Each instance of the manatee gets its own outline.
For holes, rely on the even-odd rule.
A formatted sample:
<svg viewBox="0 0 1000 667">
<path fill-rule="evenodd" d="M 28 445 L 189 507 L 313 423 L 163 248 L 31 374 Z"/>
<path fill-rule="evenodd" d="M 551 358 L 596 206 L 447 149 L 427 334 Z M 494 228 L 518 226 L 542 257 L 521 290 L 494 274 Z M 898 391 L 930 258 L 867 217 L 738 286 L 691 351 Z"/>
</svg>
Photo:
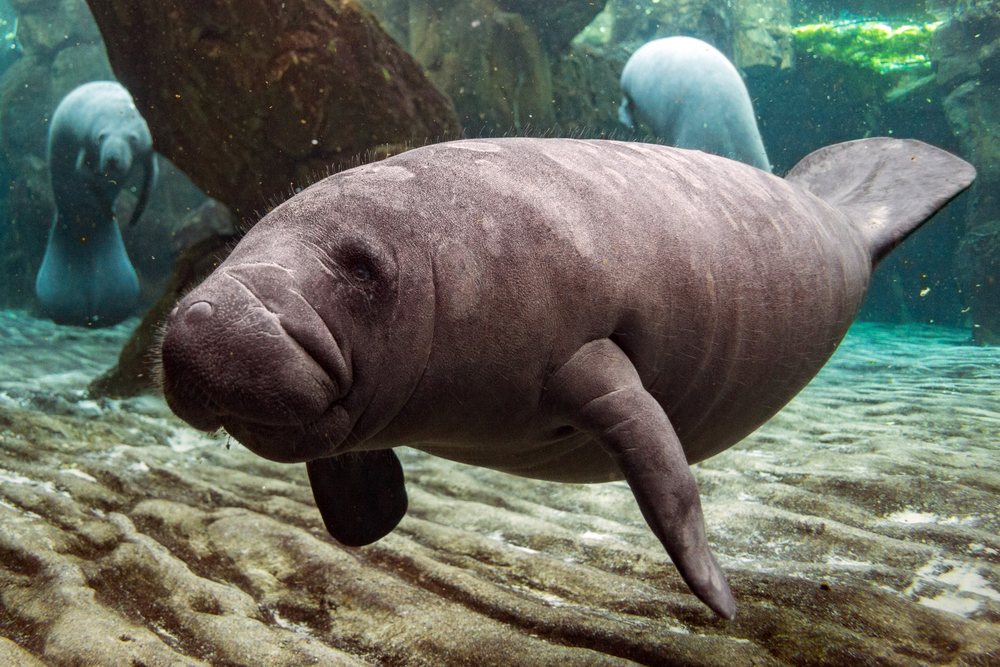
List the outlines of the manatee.
<svg viewBox="0 0 1000 667">
<path fill-rule="evenodd" d="M 734 599 L 706 538 L 699 495 L 689 466 L 737 443 L 773 415 L 810 381 L 838 346 L 861 305 L 874 265 L 925 220 L 973 181 L 974 168 L 948 153 L 913 140 L 869 139 L 830 146 L 808 156 L 784 179 L 738 162 L 705 153 L 651 144 L 563 139 L 512 138 L 458 141 L 428 146 L 325 178 L 278 206 L 251 228 L 220 267 L 176 304 L 166 321 L 160 354 L 162 387 L 171 410 L 198 430 L 223 429 L 256 454 L 277 462 L 305 462 L 317 505 L 330 534 L 344 545 L 366 545 L 391 531 L 407 510 L 404 473 L 392 449 L 404 445 L 448 459 L 534 478 L 571 482 L 627 481 L 647 522 L 694 594 L 725 619 L 735 615 Z"/>
<path fill-rule="evenodd" d="M 115 81 L 99 81 L 81 85 L 69 93 L 59 104 L 52 118 L 48 138 L 48 163 L 56 210 L 42 263 L 36 278 L 36 293 L 45 314 L 57 323 L 87 326 L 108 326 L 118 323 L 131 313 L 139 298 L 138 278 L 126 252 L 114 211 L 116 199 L 126 183 L 141 178 L 137 202 L 129 222 L 134 224 L 145 208 L 157 175 L 151 135 L 127 90 Z"/>
<path fill-rule="evenodd" d="M 708 43 L 692 37 L 676 36 L 652 41 L 639 48 L 628 60 L 623 70 L 620 83 L 624 95 L 619 111 L 620 122 L 632 128 L 636 119 L 645 121 L 664 142 L 674 146 L 701 150 L 740 161 L 771 172 L 771 167 L 757 126 L 755 113 L 744 81 L 735 67 L 722 53 Z"/>
</svg>

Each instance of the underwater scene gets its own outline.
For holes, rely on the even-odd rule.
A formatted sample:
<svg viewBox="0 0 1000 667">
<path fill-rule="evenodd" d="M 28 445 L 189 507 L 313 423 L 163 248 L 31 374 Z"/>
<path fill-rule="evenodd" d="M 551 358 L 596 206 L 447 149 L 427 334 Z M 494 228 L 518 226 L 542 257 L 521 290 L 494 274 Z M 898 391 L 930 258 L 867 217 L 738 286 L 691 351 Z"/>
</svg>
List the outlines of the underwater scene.
<svg viewBox="0 0 1000 667">
<path fill-rule="evenodd" d="M 537 666 L 1000 666 L 1000 0 L 0 0 L 0 666 Z"/>
</svg>

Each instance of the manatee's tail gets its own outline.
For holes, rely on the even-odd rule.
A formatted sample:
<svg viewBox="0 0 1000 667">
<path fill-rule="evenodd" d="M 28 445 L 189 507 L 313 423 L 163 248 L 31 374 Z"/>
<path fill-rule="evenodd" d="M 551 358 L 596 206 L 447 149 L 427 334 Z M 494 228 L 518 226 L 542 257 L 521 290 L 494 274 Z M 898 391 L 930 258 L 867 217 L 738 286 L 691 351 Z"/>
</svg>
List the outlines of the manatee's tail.
<svg viewBox="0 0 1000 667">
<path fill-rule="evenodd" d="M 831 145 L 809 154 L 788 173 L 786 180 L 797 184 L 846 214 L 868 241 L 875 265 L 947 203 L 971 185 L 976 175 L 974 167 L 965 161 L 945 151 L 915 140 L 870 138 Z"/>
</svg>

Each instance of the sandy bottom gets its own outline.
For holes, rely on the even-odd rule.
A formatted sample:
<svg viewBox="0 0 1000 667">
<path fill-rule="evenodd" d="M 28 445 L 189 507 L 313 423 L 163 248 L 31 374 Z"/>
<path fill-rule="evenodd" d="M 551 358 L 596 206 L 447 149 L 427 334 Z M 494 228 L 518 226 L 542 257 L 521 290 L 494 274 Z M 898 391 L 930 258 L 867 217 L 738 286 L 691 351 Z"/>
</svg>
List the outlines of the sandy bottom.
<svg viewBox="0 0 1000 667">
<path fill-rule="evenodd" d="M 966 346 L 967 332 L 935 327 L 857 324 L 825 370 L 787 408 L 739 446 L 696 466 L 713 548 L 729 578 L 739 607 L 735 621 L 721 621 L 692 597 L 643 521 L 624 483 L 589 486 L 535 482 L 401 450 L 410 499 L 409 513 L 394 533 L 368 548 L 343 549 L 326 536 L 302 467 L 267 463 L 224 438 L 197 433 L 178 421 L 155 395 L 122 401 L 88 400 L 85 385 L 112 364 L 135 322 L 100 331 L 61 328 L 19 313 L 0 311 L 0 665 L 649 665 L 1000 665 L 1000 349 Z"/>
</svg>

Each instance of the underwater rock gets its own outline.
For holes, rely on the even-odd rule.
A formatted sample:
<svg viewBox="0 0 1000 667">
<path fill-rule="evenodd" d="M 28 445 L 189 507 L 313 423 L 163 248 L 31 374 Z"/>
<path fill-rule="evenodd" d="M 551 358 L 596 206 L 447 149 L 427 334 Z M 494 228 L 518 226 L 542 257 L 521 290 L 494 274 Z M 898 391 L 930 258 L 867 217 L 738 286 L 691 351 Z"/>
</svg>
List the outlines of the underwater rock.
<svg viewBox="0 0 1000 667">
<path fill-rule="evenodd" d="M 95 42 L 72 45 L 59 50 L 53 60 L 48 75 L 51 82 L 52 100 L 56 103 L 84 82 L 113 80 L 113 76 L 102 45 L 98 36 Z M 55 107 L 48 107 L 45 111 L 50 114 Z M 93 25 L 92 19 L 88 22 Z"/>
<path fill-rule="evenodd" d="M 1000 92 L 997 88 L 995 71 L 1000 65 L 1000 6 L 989 5 L 970 8 L 960 12 L 935 31 L 932 44 L 934 58 L 937 63 L 938 81 L 947 96 L 944 105 L 948 120 L 961 148 L 961 154 L 976 166 L 979 176 L 973 189 L 957 264 L 963 268 L 959 275 L 963 295 L 971 319 L 973 340 L 980 344 L 1000 344 L 1000 244 L 996 240 L 1000 218 L 1000 138 L 995 130 L 1000 124 Z"/>
<path fill-rule="evenodd" d="M 568 53 L 562 55 L 552 66 L 552 88 L 555 105 L 555 122 L 570 136 L 577 136 L 601 138 L 621 138 L 627 136 L 617 114 L 620 91 L 619 80 L 628 55 L 620 50 L 609 52 L 603 49 L 599 51 L 588 43 L 576 43 Z"/>
<path fill-rule="evenodd" d="M 788 0 L 773 0 L 766 2 L 750 0 L 610 0 L 597 20 L 582 33 L 578 39 L 592 44 L 627 45 L 633 50 L 640 45 L 657 39 L 681 35 L 702 39 L 726 54 L 741 72 L 750 68 L 783 69 L 791 67 L 794 54 L 791 37 L 791 9 Z"/>
<path fill-rule="evenodd" d="M 470 136 L 520 134 L 532 128 L 546 130 L 554 124 L 554 108 L 549 55 L 531 24 L 519 14 L 504 11 L 496 0 L 410 0 L 410 27 L 411 51 L 423 67 L 429 79 L 452 99 L 462 127 Z"/>
<path fill-rule="evenodd" d="M 551 65 L 570 50 L 572 40 L 602 9 L 603 3 L 575 0 L 552 3 L 517 0 L 449 0 L 442 2 L 427 0 L 362 0 L 379 18 L 389 33 L 417 58 L 429 78 L 453 100 L 464 129 L 472 136 L 548 131 L 554 122 L 559 122 L 558 106 L 562 103 L 573 104 L 574 100 L 553 95 Z"/>
<path fill-rule="evenodd" d="M 382 28 L 397 42 L 409 51 L 410 37 L 410 12 L 409 8 L 410 0 L 358 0 L 360 4 L 376 16 Z"/>
<path fill-rule="evenodd" d="M 8 0 L 18 15 L 17 37 L 27 55 L 41 58 L 50 57 L 56 52 L 71 45 L 100 42 L 100 36 L 93 21 L 89 20 L 90 11 L 85 0 Z"/>
<path fill-rule="evenodd" d="M 500 7 L 505 11 L 519 14 L 540 38 L 542 45 L 551 57 L 556 57 L 567 51 L 573 38 L 590 23 L 603 8 L 602 3 L 589 0 L 562 0 L 558 2 L 538 2 L 534 0 L 498 0 Z"/>
<path fill-rule="evenodd" d="M 967 332 L 938 327 L 856 325 L 826 368 L 788 407 L 742 444 L 694 467 L 715 546 L 741 606 L 736 620 L 722 623 L 690 596 L 643 520 L 625 483 L 586 485 L 546 483 L 465 466 L 404 449 L 401 453 L 412 509 L 393 534 L 371 547 L 344 548 L 329 538 L 317 514 L 303 467 L 269 463 L 223 437 L 200 434 L 175 419 L 159 397 L 97 402 L 82 397 L 88 378 L 113 361 L 130 329 L 72 330 L 0 310 L 0 367 L 0 638 L 0 656 L 30 654 L 47 665 L 413 665 L 532 667 L 539 665 L 643 665 L 699 667 L 842 667 L 846 665 L 990 667 L 1000 666 L 1000 517 L 995 509 L 1000 482 L 997 429 L 1000 376 L 992 351 L 962 344 Z M 53 395 L 63 399 L 60 414 L 44 406 Z"/>
<path fill-rule="evenodd" d="M 498 0 L 492 9 L 519 14 L 539 38 L 544 48 L 553 57 L 565 52 L 569 47 L 572 40 L 603 8 L 603 3 L 593 2 L 589 0 L 562 0 L 558 2 L 535 2 L 531 0 Z M 411 43 L 411 23 L 418 34 L 425 32 L 426 27 L 411 18 L 411 5 L 417 7 L 417 15 L 427 10 L 419 9 L 421 0 L 360 0 L 361 4 L 374 13 L 388 33 L 409 51 Z M 465 13 L 460 6 L 447 9 L 439 3 L 442 12 L 454 12 Z"/>
<path fill-rule="evenodd" d="M 988 212 L 992 215 L 997 215 L 996 194 L 978 190 L 972 204 L 976 207 L 969 221 L 968 229 L 962 237 L 956 255 L 960 269 L 956 278 L 962 283 L 972 322 L 972 341 L 980 345 L 1000 345 L 1000 218 L 977 219 L 976 214 Z"/>
<path fill-rule="evenodd" d="M 683 35 L 696 37 L 710 43 L 729 57 L 733 55 L 733 42 L 732 3 L 728 0 L 660 0 L 656 2 L 649 0 L 610 0 L 605 10 L 610 18 L 610 27 L 604 34 L 609 34 L 609 41 L 615 44 L 633 43 L 637 47 L 656 38 Z"/>
<path fill-rule="evenodd" d="M 771 0 L 764 2 L 757 0 L 736 0 L 733 4 L 733 29 L 734 33 L 733 62 L 742 72 L 752 67 L 783 69 L 791 67 L 794 54 L 790 28 L 791 12 L 789 0 Z"/>
<path fill-rule="evenodd" d="M 207 4 L 193 0 L 176 3 L 134 3 L 128 0 L 89 0 L 117 77 L 132 93 L 153 134 L 157 150 L 167 156 L 207 194 L 221 201 L 238 217 L 252 217 L 275 199 L 327 172 L 331 165 L 349 165 L 357 156 L 381 144 L 431 141 L 444 135 L 457 135 L 459 128 L 449 103 L 424 77 L 415 61 L 384 33 L 371 15 L 352 0 L 266 0 L 262 3 L 233 0 Z M 172 66 L 180 56 L 185 65 Z"/>
</svg>

